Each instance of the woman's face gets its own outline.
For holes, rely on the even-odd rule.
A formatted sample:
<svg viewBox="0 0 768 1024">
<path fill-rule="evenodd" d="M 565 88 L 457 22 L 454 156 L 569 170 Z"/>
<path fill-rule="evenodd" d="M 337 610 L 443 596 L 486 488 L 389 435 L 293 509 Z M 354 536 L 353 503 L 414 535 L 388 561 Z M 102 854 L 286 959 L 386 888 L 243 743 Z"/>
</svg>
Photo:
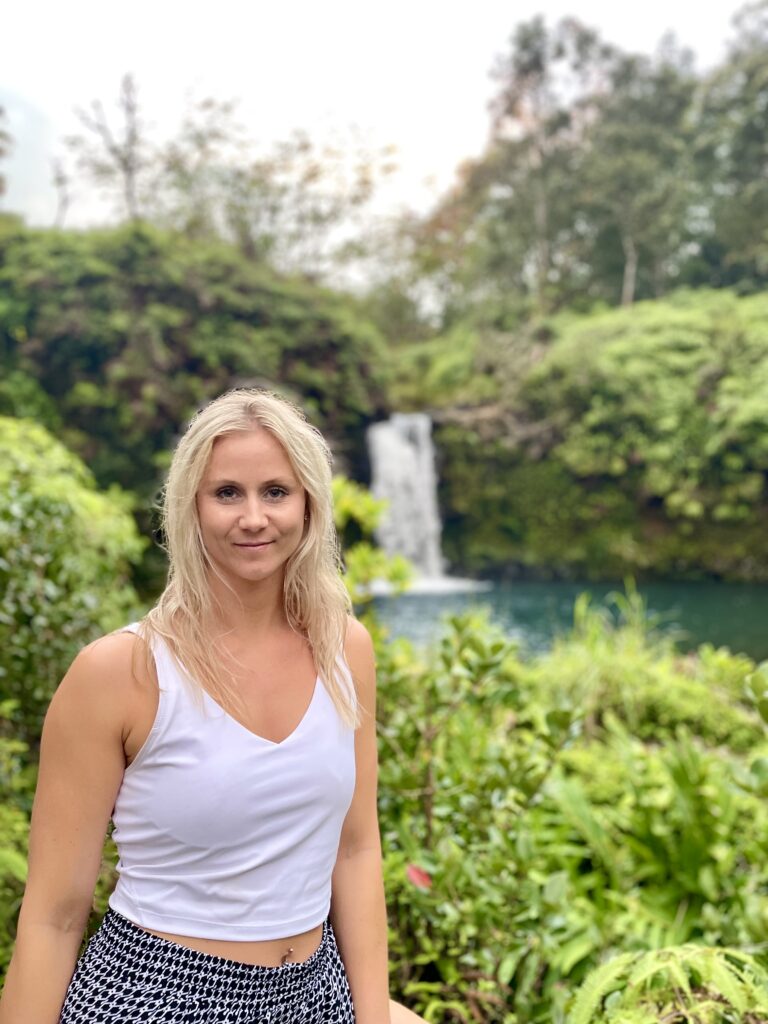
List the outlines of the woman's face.
<svg viewBox="0 0 768 1024">
<path fill-rule="evenodd" d="M 197 509 L 203 542 L 209 558 L 231 584 L 257 583 L 283 573 L 284 566 L 301 541 L 305 526 L 306 493 L 296 476 L 281 444 L 265 429 L 256 427 L 248 431 L 240 431 L 218 438 L 214 443 L 210 459 L 196 496 Z"/>
</svg>

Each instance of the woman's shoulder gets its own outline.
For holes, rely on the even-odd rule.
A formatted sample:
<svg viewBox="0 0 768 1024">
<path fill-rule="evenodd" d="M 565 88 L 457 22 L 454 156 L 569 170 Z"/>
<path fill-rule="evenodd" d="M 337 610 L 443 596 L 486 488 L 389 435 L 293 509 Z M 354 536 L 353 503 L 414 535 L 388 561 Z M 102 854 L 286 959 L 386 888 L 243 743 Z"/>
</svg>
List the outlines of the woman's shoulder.
<svg viewBox="0 0 768 1024">
<path fill-rule="evenodd" d="M 358 620 L 352 616 L 348 616 L 344 650 L 345 659 L 354 679 L 365 688 L 375 688 L 375 658 L 372 638 L 367 628 Z"/>
<path fill-rule="evenodd" d="M 135 694 L 137 687 L 143 689 L 152 685 L 154 674 L 145 641 L 135 633 L 124 630 L 118 630 L 96 639 L 80 650 L 58 687 L 55 697 L 57 701 L 78 704 L 85 702 L 97 702 L 112 706 L 119 713 L 123 697 L 128 703 Z"/>
<path fill-rule="evenodd" d="M 370 633 L 363 623 L 350 614 L 347 618 L 347 627 L 344 647 L 347 657 L 351 654 L 362 655 L 373 654 L 373 642 Z"/>
<path fill-rule="evenodd" d="M 76 664 L 82 673 L 88 674 L 93 672 L 100 673 L 108 669 L 123 672 L 132 670 L 135 666 L 137 654 L 146 651 L 146 643 L 140 634 L 131 629 L 123 628 L 99 637 L 81 649 L 73 662 L 73 668 Z"/>
</svg>

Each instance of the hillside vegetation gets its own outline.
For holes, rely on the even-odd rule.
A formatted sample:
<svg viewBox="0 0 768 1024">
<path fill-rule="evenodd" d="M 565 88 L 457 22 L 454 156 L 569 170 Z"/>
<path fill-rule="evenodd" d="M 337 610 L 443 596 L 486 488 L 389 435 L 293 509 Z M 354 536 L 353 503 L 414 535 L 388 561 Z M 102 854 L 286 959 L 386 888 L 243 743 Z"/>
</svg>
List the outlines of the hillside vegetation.
<svg viewBox="0 0 768 1024">
<path fill-rule="evenodd" d="M 89 466 L 102 486 L 115 483 L 137 494 L 141 530 L 150 533 L 150 509 L 173 439 L 199 403 L 229 386 L 257 382 L 297 396 L 334 443 L 341 467 L 365 482 L 368 472 L 364 441 L 366 425 L 393 408 L 427 408 L 435 417 L 446 553 L 454 570 L 474 574 L 619 578 L 626 570 L 647 576 L 768 580 L 765 486 L 768 451 L 764 427 L 768 380 L 767 299 L 762 295 L 740 297 L 727 290 L 685 291 L 627 308 L 534 319 L 509 332 L 464 325 L 438 337 L 390 348 L 353 300 L 251 264 L 224 242 L 201 245 L 151 227 L 119 228 L 81 234 L 35 231 L 6 220 L 0 239 L 0 412 L 35 418 L 56 432 Z M 146 578 L 157 587 L 157 569 Z"/>
<path fill-rule="evenodd" d="M 399 349 L 394 388 L 403 403 L 417 405 L 416 378 L 424 382 L 423 404 L 433 407 L 440 458 L 441 503 L 446 513 L 446 548 L 453 565 L 474 573 L 616 578 L 627 570 L 646 576 L 695 578 L 704 576 L 763 581 L 768 579 L 768 539 L 766 507 L 768 372 L 768 297 L 739 297 L 726 290 L 681 291 L 665 299 L 584 315 L 565 313 L 525 325 L 516 333 L 465 332 Z"/>
</svg>

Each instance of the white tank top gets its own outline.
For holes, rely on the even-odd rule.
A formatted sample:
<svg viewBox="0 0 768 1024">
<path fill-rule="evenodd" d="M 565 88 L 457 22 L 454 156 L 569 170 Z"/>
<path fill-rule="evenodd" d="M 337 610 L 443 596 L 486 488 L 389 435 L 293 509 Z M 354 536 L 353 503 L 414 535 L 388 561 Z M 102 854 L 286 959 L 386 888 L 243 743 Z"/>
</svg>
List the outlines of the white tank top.
<svg viewBox="0 0 768 1024">
<path fill-rule="evenodd" d="M 160 639 L 153 645 L 159 685 L 159 705 L 150 734 L 125 773 L 112 815 L 119 858 L 117 884 L 108 905 L 141 927 L 190 936 L 234 940 L 268 940 L 305 932 L 324 921 L 330 908 L 332 870 L 335 864 L 342 825 L 351 802 L 355 783 L 354 730 L 344 724 L 319 676 L 308 709 L 295 730 L 279 744 L 263 738 L 241 725 L 205 692 L 200 707 L 166 645 Z M 136 633 L 136 622 L 126 628 Z"/>
</svg>

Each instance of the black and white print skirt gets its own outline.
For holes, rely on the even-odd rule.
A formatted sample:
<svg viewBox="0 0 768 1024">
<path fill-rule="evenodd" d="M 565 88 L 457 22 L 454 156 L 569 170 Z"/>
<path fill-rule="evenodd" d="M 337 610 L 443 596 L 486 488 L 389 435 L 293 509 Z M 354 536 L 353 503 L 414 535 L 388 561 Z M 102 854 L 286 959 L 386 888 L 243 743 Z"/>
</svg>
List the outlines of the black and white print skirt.
<svg viewBox="0 0 768 1024">
<path fill-rule="evenodd" d="M 307 960 L 270 967 L 251 965 L 194 950 L 145 931 L 110 908 L 79 960 L 65 998 L 59 1024 L 267 1024 L 354 1024 L 354 1015 L 348 982 L 329 919 L 324 922 L 321 944 Z"/>
</svg>

